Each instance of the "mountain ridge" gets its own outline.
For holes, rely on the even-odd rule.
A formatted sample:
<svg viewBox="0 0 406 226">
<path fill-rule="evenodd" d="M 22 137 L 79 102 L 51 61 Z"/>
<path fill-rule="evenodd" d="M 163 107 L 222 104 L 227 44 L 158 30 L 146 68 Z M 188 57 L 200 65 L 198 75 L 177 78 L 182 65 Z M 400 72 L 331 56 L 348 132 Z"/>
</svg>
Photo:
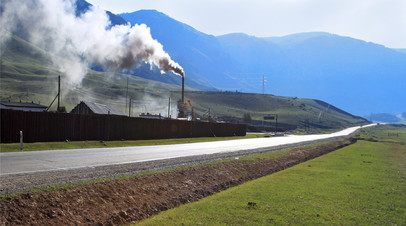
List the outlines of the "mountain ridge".
<svg viewBox="0 0 406 226">
<path fill-rule="evenodd" d="M 406 105 L 404 84 L 406 84 L 406 55 L 403 49 L 389 49 L 382 45 L 324 32 L 312 32 L 295 34 L 279 37 L 256 37 L 241 33 L 237 33 L 215 36 L 201 32 L 191 26 L 173 19 L 165 14 L 154 10 L 141 10 L 135 12 L 115 15 L 106 11 L 111 21 L 111 26 L 129 23 L 133 25 L 143 23 L 149 27 L 153 38 L 158 40 L 169 55 L 185 69 L 187 86 L 201 90 L 214 90 L 235 91 L 251 93 L 265 93 L 283 96 L 310 98 L 323 100 L 353 114 L 365 115 L 371 112 L 403 112 Z M 127 73 L 171 84 L 180 84 L 177 76 L 169 72 L 163 77 L 160 70 L 148 64 L 124 73 Z M 76 15 L 87 11 L 91 4 L 83 0 L 78 0 Z"/>
<path fill-rule="evenodd" d="M 153 37 L 162 43 L 169 54 L 185 68 L 186 74 L 191 71 L 190 76 L 203 82 L 207 79 L 209 84 L 221 90 L 237 90 L 245 92 L 263 93 L 262 77 L 266 80 L 264 88 L 265 92 L 285 96 L 296 96 L 320 99 L 334 104 L 339 107 L 355 114 L 361 115 L 371 112 L 395 112 L 404 111 L 401 106 L 406 106 L 404 98 L 406 94 L 401 84 L 406 84 L 406 57 L 402 52 L 377 44 L 349 37 L 322 32 L 299 33 L 281 37 L 270 37 L 260 38 L 240 33 L 217 36 L 207 35 L 192 28 L 192 32 L 198 32 L 200 40 L 196 39 L 192 45 L 186 45 L 189 40 L 179 42 L 174 40 L 179 35 L 168 25 L 177 23 L 177 21 L 155 10 L 142 10 L 131 13 L 132 17 L 120 14 L 125 19 L 133 24 L 138 23 L 145 23 L 150 27 Z M 160 14 L 161 24 L 155 20 L 152 24 L 148 18 Z M 191 27 L 180 22 L 184 26 L 188 26 L 187 32 Z M 213 69 L 203 70 L 209 67 Z M 208 48 L 202 50 L 203 46 Z"/>
<path fill-rule="evenodd" d="M 190 26 L 177 21 L 162 13 L 155 10 L 142 10 L 131 13 L 118 14 L 131 23 L 131 25 L 144 23 L 151 28 L 152 37 L 156 39 L 163 44 L 164 48 L 171 56 L 177 62 L 185 69 L 186 77 L 191 77 L 199 82 L 205 83 L 209 86 L 213 86 L 222 89 L 220 83 L 224 80 L 230 79 L 227 73 L 227 66 L 218 62 L 228 62 L 231 60 L 226 53 L 221 51 L 221 47 L 215 36 L 206 34 L 197 30 Z M 220 82 L 215 85 L 213 77 L 219 78 Z M 211 68 L 216 68 L 216 71 L 222 71 L 218 73 Z"/>
</svg>

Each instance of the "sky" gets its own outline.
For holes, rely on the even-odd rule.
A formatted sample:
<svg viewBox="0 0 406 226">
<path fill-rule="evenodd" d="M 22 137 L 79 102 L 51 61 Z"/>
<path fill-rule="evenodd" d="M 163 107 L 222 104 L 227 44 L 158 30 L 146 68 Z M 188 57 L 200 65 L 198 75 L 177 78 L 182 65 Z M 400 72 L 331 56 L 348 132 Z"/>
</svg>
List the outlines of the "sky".
<svg viewBox="0 0 406 226">
<path fill-rule="evenodd" d="M 347 36 L 384 45 L 391 48 L 406 48 L 406 0 L 135 0 L 87 0 L 93 5 L 115 13 L 131 12 L 143 9 L 155 9 L 164 13 L 177 20 L 187 24 L 206 34 L 219 35 L 238 32 L 260 37 L 282 36 L 302 32 L 323 31 L 343 36 Z"/>
</svg>

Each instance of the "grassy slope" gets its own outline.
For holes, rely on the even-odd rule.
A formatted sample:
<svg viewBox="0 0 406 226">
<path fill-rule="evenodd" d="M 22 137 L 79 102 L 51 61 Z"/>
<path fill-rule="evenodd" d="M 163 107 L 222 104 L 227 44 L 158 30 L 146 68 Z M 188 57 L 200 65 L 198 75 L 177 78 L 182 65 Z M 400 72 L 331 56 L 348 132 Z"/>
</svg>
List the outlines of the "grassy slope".
<svg viewBox="0 0 406 226">
<path fill-rule="evenodd" d="M 397 128 L 382 127 L 370 129 L 360 135 L 367 139 L 372 137 L 382 142 L 359 141 L 355 144 L 275 174 L 249 182 L 194 203 L 189 204 L 164 212 L 141 223 L 147 225 L 161 225 L 200 224 L 206 225 L 219 224 L 242 224 L 246 225 L 257 224 L 304 224 L 313 225 L 317 224 L 364 225 L 386 225 L 393 224 L 402 225 L 406 223 L 406 164 L 406 128 Z M 247 202 L 255 202 L 256 206 L 249 206 Z"/>
<path fill-rule="evenodd" d="M 50 62 L 46 53 L 25 41 L 13 35 L 3 50 L 1 57 L 1 67 L 0 82 L 1 90 L 0 99 L 5 100 L 29 102 L 33 101 L 48 106 L 57 94 L 57 76 L 61 74 Z M 127 77 L 129 81 L 129 97 L 139 99 L 163 98 L 167 101 L 170 91 L 179 89 L 179 87 L 174 85 L 170 85 L 145 79 L 139 77 L 116 73 L 103 73 L 90 70 L 82 82 L 82 86 L 74 89 L 68 90 L 63 81 L 64 79 L 62 75 L 62 91 L 64 95 L 62 103 L 69 111 L 82 100 L 113 104 L 125 110 L 125 100 L 127 81 Z M 148 106 L 148 102 L 144 105 Z"/>
<path fill-rule="evenodd" d="M 279 114 L 278 121 L 280 125 L 285 124 L 303 128 L 306 121 L 313 127 L 328 129 L 336 129 L 366 122 L 364 120 L 348 115 L 317 101 L 310 99 L 293 98 L 268 95 L 250 94 L 227 92 L 186 92 L 186 99 L 190 99 L 194 105 L 195 112 L 201 116 L 210 108 L 212 115 L 219 117 L 227 116 L 240 119 L 244 113 L 249 113 L 254 120 L 260 120 L 266 114 Z M 133 104 L 134 108 L 132 115 L 137 115 L 142 112 L 167 115 L 168 96 L 172 98 L 172 115 L 176 115 L 176 102 L 180 97 L 179 90 L 179 86 L 166 84 L 129 75 L 114 73 L 103 73 L 90 70 L 83 80 L 81 87 L 68 91 L 66 86 L 62 84 L 62 92 L 65 94 L 61 104 L 69 111 L 82 100 L 111 104 L 116 106 L 125 111 L 126 107 L 125 100 L 127 77 L 129 81 L 129 96 L 135 100 Z M 5 47 L 1 57 L 1 65 L 0 84 L 1 88 L 0 99 L 5 100 L 35 102 L 48 106 L 56 95 L 58 70 L 50 64 L 49 56 L 39 49 L 14 35 Z"/>
<path fill-rule="evenodd" d="M 229 116 L 239 118 L 245 113 L 250 114 L 253 120 L 257 120 L 261 123 L 263 116 L 270 114 L 278 114 L 278 124 L 284 124 L 297 125 L 303 128 L 306 121 L 314 128 L 315 127 L 327 129 L 334 128 L 336 129 L 365 123 L 365 120 L 351 115 L 340 110 L 323 102 L 311 99 L 284 97 L 268 95 L 229 92 L 186 92 L 185 98 L 190 99 L 194 106 L 195 112 L 201 115 L 210 108 L 211 114 L 218 116 Z M 177 98 L 179 93 L 174 93 Z"/>
</svg>

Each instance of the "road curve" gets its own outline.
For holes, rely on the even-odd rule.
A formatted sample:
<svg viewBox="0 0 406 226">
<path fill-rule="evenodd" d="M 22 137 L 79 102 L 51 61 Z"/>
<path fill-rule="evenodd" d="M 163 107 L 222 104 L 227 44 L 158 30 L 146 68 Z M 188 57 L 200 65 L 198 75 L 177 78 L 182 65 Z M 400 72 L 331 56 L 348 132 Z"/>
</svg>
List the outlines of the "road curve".
<svg viewBox="0 0 406 226">
<path fill-rule="evenodd" d="M 208 142 L 184 144 L 149 146 L 142 146 L 107 148 L 75 149 L 35 151 L 0 153 L 0 176 L 27 173 L 41 172 L 89 167 L 112 165 L 150 161 L 182 157 L 247 150 L 270 147 L 329 138 L 349 135 L 361 127 L 357 126 L 346 129 L 335 133 L 329 134 L 299 135 L 292 135 L 281 137 L 244 139 L 238 140 Z"/>
</svg>

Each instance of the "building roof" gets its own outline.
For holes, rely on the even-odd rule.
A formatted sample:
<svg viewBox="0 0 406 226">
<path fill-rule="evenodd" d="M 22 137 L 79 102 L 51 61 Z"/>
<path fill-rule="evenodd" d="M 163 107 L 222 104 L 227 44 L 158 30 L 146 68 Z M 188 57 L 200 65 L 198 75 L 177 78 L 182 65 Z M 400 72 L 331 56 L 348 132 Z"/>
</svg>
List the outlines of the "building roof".
<svg viewBox="0 0 406 226">
<path fill-rule="evenodd" d="M 0 102 L 0 109 L 10 109 L 14 110 L 31 111 L 38 111 L 36 112 L 46 111 L 47 107 L 47 106 L 40 105 L 35 103 L 31 103 L 15 102 Z"/>
<path fill-rule="evenodd" d="M 165 119 L 165 117 L 163 116 L 160 115 L 162 114 L 156 115 L 148 113 L 144 114 L 146 113 L 142 113 L 138 116 L 141 118 L 157 119 Z"/>
<path fill-rule="evenodd" d="M 116 107 L 111 105 L 107 105 L 96 103 L 84 101 L 81 101 L 89 107 L 94 114 L 113 115 L 119 115 L 126 116 L 126 114 L 122 111 Z"/>
</svg>

